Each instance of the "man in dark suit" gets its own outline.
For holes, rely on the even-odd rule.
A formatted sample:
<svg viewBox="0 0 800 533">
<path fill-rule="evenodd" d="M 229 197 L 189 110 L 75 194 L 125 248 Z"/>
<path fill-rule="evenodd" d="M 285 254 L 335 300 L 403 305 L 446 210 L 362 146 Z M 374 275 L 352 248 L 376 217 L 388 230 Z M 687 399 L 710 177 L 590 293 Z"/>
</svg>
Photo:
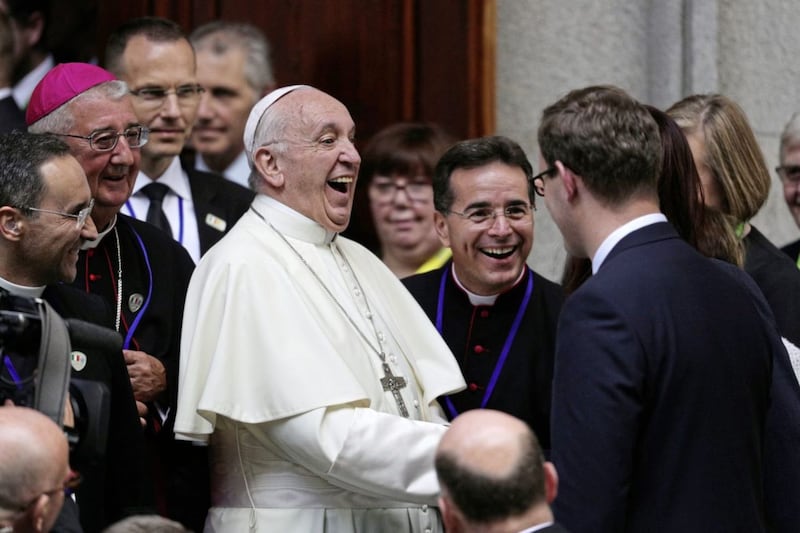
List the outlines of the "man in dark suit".
<svg viewBox="0 0 800 533">
<path fill-rule="evenodd" d="M 197 84 L 195 52 L 178 25 L 166 19 L 146 17 L 128 21 L 110 35 L 106 53 L 108 69 L 130 86 L 134 109 L 139 121 L 150 129 L 149 141 L 142 149 L 141 168 L 130 200 L 126 203 L 125 212 L 133 217 L 156 224 L 170 234 L 187 249 L 195 262 L 229 230 L 251 203 L 254 193 L 217 175 L 181 167 L 179 155 L 193 128 L 203 87 Z"/>
<path fill-rule="evenodd" d="M 557 319 L 563 300 L 562 288 L 529 269 L 526 264 L 533 240 L 535 193 L 531 182 L 532 168 L 519 144 L 505 137 L 486 137 L 457 143 L 444 154 L 435 169 L 433 183 L 436 229 L 444 246 L 452 248 L 452 261 L 435 271 L 406 278 L 402 281 L 420 304 L 454 353 L 468 384 L 467 390 L 439 399 L 450 420 L 469 409 L 488 408 L 504 411 L 528 423 L 546 451 L 550 448 L 550 408 Z"/>
<path fill-rule="evenodd" d="M 764 531 L 764 452 L 773 362 L 787 358 L 766 304 L 750 278 L 733 266 L 704 258 L 680 238 L 659 211 L 656 183 L 661 151 L 658 128 L 645 107 L 617 87 L 592 87 L 574 91 L 544 110 L 538 136 L 543 172 L 534 178 L 572 256 L 591 258 L 593 274 L 566 302 L 559 320 L 553 390 L 552 457 L 561 477 L 561 492 L 553 508 L 557 519 L 575 532 L 668 531 Z"/>
<path fill-rule="evenodd" d="M 567 533 L 564 528 L 555 523 L 549 505 L 556 497 L 558 490 L 558 479 L 553 463 L 546 462 L 536 436 L 524 422 L 500 411 L 483 409 L 466 412 L 455 419 L 439 443 L 435 458 L 435 466 L 441 489 L 439 505 L 446 531 L 452 533 L 486 532 L 497 533 L 512 533 L 532 531 L 554 533 Z"/>
<path fill-rule="evenodd" d="M 0 136 L 0 286 L 15 295 L 44 298 L 63 318 L 77 318 L 104 326 L 108 324 L 103 301 L 63 284 L 75 280 L 79 245 L 98 236 L 91 217 L 90 191 L 83 171 L 65 143 L 55 137 L 16 133 Z M 84 465 L 76 465 L 85 479 L 77 493 L 81 522 L 85 531 L 98 531 L 110 523 L 131 514 L 152 510 L 153 498 L 144 469 L 144 440 L 122 352 L 84 341 L 72 343 L 72 377 L 104 383 L 110 392 L 108 437 L 105 449 L 99 451 L 101 456 L 87 457 Z"/>
<path fill-rule="evenodd" d="M 78 275 L 73 285 L 82 291 L 102 296 L 109 310 L 108 320 L 124 339 L 123 347 L 135 399 L 147 404 L 149 464 L 153 473 L 159 511 L 195 530 L 201 530 L 209 503 L 207 448 L 175 441 L 172 429 L 177 393 L 179 345 L 185 295 L 194 265 L 185 249 L 158 228 L 119 213 L 131 193 L 138 170 L 141 148 L 147 141 L 147 129 L 140 125 L 132 109 L 126 84 L 98 66 L 80 63 L 58 65 L 45 76 L 34 92 L 26 115 L 31 131 L 52 133 L 63 137 L 85 172 L 95 203 L 92 216 L 100 235 L 83 246 L 77 264 Z"/>
<path fill-rule="evenodd" d="M 26 127 L 23 114 L 16 105 L 12 96 L 8 95 L 3 97 L 3 89 L 0 89 L 0 133 L 6 133 L 14 131 L 25 131 Z"/>
</svg>

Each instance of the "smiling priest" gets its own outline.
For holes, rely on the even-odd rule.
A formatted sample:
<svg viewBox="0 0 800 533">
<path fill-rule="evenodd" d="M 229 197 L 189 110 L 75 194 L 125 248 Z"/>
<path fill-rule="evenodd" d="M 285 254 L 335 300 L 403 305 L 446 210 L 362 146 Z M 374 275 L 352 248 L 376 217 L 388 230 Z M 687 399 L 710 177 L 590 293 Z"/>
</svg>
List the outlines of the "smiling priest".
<svg viewBox="0 0 800 533">
<path fill-rule="evenodd" d="M 439 489 L 433 466 L 434 451 L 445 430 L 446 418 L 435 398 L 464 388 L 458 364 L 424 313 L 395 277 L 376 257 L 360 245 L 339 236 L 349 221 L 360 157 L 354 145 L 355 126 L 343 103 L 310 86 L 290 86 L 273 91 L 256 104 L 249 117 L 244 136 L 251 172 L 250 185 L 258 193 L 248 213 L 201 261 L 191 281 L 185 309 L 176 433 L 185 438 L 210 442 L 212 461 L 212 508 L 205 526 L 207 531 L 387 531 L 443 531 L 436 504 Z"/>
</svg>

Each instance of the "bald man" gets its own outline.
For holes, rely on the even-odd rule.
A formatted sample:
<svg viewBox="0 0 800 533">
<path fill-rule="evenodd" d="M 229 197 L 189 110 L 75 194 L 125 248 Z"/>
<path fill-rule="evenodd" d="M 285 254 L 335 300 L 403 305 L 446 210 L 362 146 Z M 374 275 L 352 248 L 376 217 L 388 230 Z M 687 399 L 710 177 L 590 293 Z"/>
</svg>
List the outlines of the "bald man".
<svg viewBox="0 0 800 533">
<path fill-rule="evenodd" d="M 68 463 L 68 445 L 64 433 L 53 421 L 37 411 L 25 407 L 5 406 L 0 408 L 0 502 L 0 530 L 10 527 L 12 532 L 47 532 L 52 527 L 65 499 L 64 490 L 70 479 L 71 473 Z"/>
<path fill-rule="evenodd" d="M 554 465 L 545 461 L 537 438 L 526 423 L 503 412 L 485 409 L 467 411 L 456 418 L 441 440 L 436 453 L 435 466 L 441 489 L 439 504 L 447 533 L 523 533 L 533 532 L 564 533 L 565 529 L 555 523 L 549 504 L 556 498 L 558 481 Z"/>
</svg>

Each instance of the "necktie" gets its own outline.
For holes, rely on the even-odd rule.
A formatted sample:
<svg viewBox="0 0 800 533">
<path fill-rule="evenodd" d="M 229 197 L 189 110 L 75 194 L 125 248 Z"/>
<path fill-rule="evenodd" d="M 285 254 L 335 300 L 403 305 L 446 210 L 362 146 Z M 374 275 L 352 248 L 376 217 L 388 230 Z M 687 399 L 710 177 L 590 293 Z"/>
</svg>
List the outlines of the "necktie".
<svg viewBox="0 0 800 533">
<path fill-rule="evenodd" d="M 169 186 L 155 182 L 149 184 L 142 188 L 142 193 L 151 201 L 147 212 L 146 221 L 167 232 L 171 237 L 172 231 L 166 215 L 163 210 L 162 205 L 164 196 L 170 191 Z"/>
</svg>

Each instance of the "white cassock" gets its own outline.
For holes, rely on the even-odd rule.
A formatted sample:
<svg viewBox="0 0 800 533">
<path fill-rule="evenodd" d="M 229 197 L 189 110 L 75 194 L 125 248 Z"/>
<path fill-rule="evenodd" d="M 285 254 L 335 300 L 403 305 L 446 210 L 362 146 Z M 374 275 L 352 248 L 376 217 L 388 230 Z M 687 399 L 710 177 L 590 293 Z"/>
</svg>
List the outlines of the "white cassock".
<svg viewBox="0 0 800 533">
<path fill-rule="evenodd" d="M 439 490 L 433 465 L 434 450 L 447 426 L 435 397 L 465 388 L 457 362 L 428 319 L 399 281 L 373 254 L 359 244 L 326 231 L 321 225 L 261 194 L 231 232 L 203 257 L 191 280 L 186 302 L 181 349 L 179 396 L 175 427 L 178 437 L 209 441 L 211 454 L 212 505 L 205 531 L 247 531 L 362 532 L 442 531 L 435 505 Z M 410 418 L 401 417 L 398 399 L 381 385 L 385 375 L 379 352 L 383 352 L 393 375 L 404 377 L 408 384 L 399 391 Z"/>
</svg>

